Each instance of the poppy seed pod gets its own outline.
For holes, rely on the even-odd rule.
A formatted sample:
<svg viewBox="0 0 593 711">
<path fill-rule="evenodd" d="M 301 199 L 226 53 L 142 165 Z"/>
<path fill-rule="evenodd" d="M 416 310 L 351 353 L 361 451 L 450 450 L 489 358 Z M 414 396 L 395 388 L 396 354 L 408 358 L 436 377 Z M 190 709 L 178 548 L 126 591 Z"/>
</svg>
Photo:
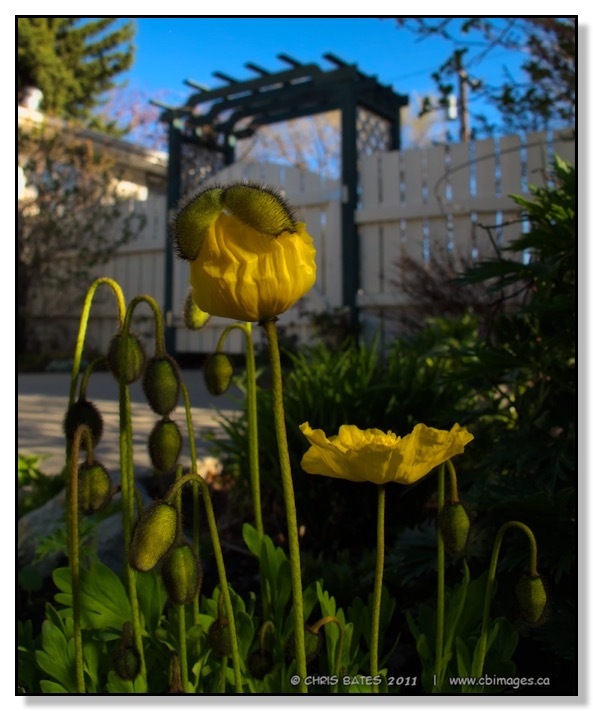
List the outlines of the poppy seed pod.
<svg viewBox="0 0 593 711">
<path fill-rule="evenodd" d="M 109 474 L 104 466 L 97 462 L 92 464 L 85 462 L 80 465 L 78 472 L 78 495 L 79 509 L 85 514 L 92 514 L 102 509 L 108 503 L 111 498 L 112 490 L 112 483 Z"/>
<path fill-rule="evenodd" d="M 157 472 L 164 473 L 171 471 L 176 465 L 180 455 L 182 444 L 182 437 L 178 425 L 167 417 L 164 417 L 155 424 L 149 436 L 148 443 L 149 455 L 153 466 Z"/>
<path fill-rule="evenodd" d="M 71 444 L 74 438 L 74 434 L 77 428 L 81 425 L 86 425 L 90 430 L 93 446 L 97 445 L 103 433 L 103 420 L 99 411 L 95 405 L 86 399 L 79 399 L 73 403 L 68 409 L 64 418 L 63 428 L 67 441 Z M 82 441 L 84 447 L 84 438 Z"/>
<path fill-rule="evenodd" d="M 148 360 L 143 377 L 143 389 L 148 403 L 154 412 L 163 416 L 168 415 L 178 404 L 181 386 L 179 369 L 175 360 L 168 355 L 161 357 L 154 357 Z"/>
<path fill-rule="evenodd" d="M 218 618 L 211 624 L 207 635 L 208 641 L 214 654 L 219 657 L 229 656 L 232 650 L 230 630 L 228 622 L 225 618 Z"/>
<path fill-rule="evenodd" d="M 523 575 L 520 580 L 515 589 L 516 596 L 522 616 L 530 625 L 535 625 L 541 622 L 547 603 L 547 594 L 542 580 L 540 576 Z"/>
<path fill-rule="evenodd" d="M 456 555 L 460 555 L 464 550 L 467 542 L 470 525 L 470 520 L 464 507 L 458 500 L 457 502 L 449 501 L 445 505 L 439 515 L 439 525 L 445 545 L 450 552 Z"/>
<path fill-rule="evenodd" d="M 252 184 L 246 183 L 229 186 L 224 192 L 223 197 L 224 208 L 246 225 L 262 233 L 277 236 L 284 232 L 296 232 L 295 221 L 290 207 L 278 192 L 268 188 Z"/>
<path fill-rule="evenodd" d="M 164 501 L 157 501 L 146 508 L 137 520 L 133 533 L 129 553 L 129 564 L 137 571 L 146 572 L 152 569 L 159 563 L 169 550 L 175 541 L 177 525 L 177 509 Z"/>
<path fill-rule="evenodd" d="M 140 338 L 130 331 L 124 341 L 122 334 L 118 333 L 113 336 L 109 345 L 107 357 L 107 362 L 109 369 L 118 381 L 122 370 L 124 375 L 124 382 L 127 384 L 134 382 L 140 378 L 144 369 L 146 359 L 144 347 Z M 124 360 L 124 345 L 125 347 L 125 363 Z"/>
<path fill-rule="evenodd" d="M 199 592 L 203 576 L 202 567 L 193 550 L 186 542 L 173 548 L 167 555 L 163 562 L 161 574 L 167 593 L 172 602 L 178 605 L 187 604 L 193 600 Z"/>
<path fill-rule="evenodd" d="M 213 395 L 220 395 L 227 391 L 231 383 L 234 371 L 232 362 L 226 354 L 222 353 L 215 353 L 208 357 L 204 366 L 204 376 L 208 391 Z"/>
</svg>

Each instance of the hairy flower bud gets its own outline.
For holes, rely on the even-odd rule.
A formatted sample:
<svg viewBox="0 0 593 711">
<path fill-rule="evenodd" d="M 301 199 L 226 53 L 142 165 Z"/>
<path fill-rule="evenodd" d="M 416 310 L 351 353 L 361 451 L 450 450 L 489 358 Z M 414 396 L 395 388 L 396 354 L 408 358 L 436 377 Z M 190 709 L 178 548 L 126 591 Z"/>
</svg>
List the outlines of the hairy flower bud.
<svg viewBox="0 0 593 711">
<path fill-rule="evenodd" d="M 202 567 L 193 550 L 186 542 L 171 549 L 163 562 L 161 573 L 165 588 L 171 601 L 178 605 L 189 604 L 199 593 L 203 576 Z"/>
<path fill-rule="evenodd" d="M 204 367 L 204 375 L 206 384 L 209 392 L 213 395 L 220 395 L 227 391 L 231 383 L 234 371 L 232 362 L 226 354 L 222 353 L 213 353 L 206 361 Z"/>
<path fill-rule="evenodd" d="M 195 260 L 203 243 L 209 228 L 222 211 L 222 198 L 224 189 L 215 187 L 204 190 L 189 198 L 180 204 L 170 224 L 170 235 L 179 258 L 190 261 Z"/>
<path fill-rule="evenodd" d="M 121 333 L 115 334 L 111 340 L 108 350 L 107 359 L 108 367 L 118 381 L 122 370 L 124 374 L 124 382 L 127 384 L 134 382 L 140 378 L 144 369 L 146 359 L 144 347 L 140 338 L 132 332 L 129 332 L 125 341 Z"/>
<path fill-rule="evenodd" d="M 164 417 L 155 424 L 149 436 L 148 445 L 150 459 L 155 470 L 160 473 L 165 473 L 171 471 L 176 465 L 180 455 L 182 444 L 182 437 L 178 425 L 167 417 Z"/>
<path fill-rule="evenodd" d="M 523 575 L 520 580 L 515 589 L 516 596 L 522 616 L 529 624 L 535 625 L 541 622 L 547 603 L 547 594 L 542 580 L 540 576 Z"/>
<path fill-rule="evenodd" d="M 217 618 L 211 625 L 207 633 L 208 641 L 214 654 L 219 657 L 228 656 L 230 655 L 232 650 L 230 630 L 228 622 L 225 618 Z"/>
<path fill-rule="evenodd" d="M 94 447 L 99 441 L 103 432 L 103 420 L 99 411 L 95 405 L 86 399 L 77 399 L 68 409 L 64 418 L 63 428 L 67 441 L 71 444 L 74 438 L 74 434 L 77 428 L 81 425 L 85 425 L 89 428 L 93 445 Z M 84 448 L 84 437 L 81 444 Z"/>
<path fill-rule="evenodd" d="M 108 503 L 111 498 L 112 490 L 112 483 L 109 474 L 104 466 L 97 462 L 92 464 L 85 462 L 80 465 L 78 472 L 78 498 L 80 510 L 85 514 L 93 514 L 100 510 Z"/>
<path fill-rule="evenodd" d="M 117 675 L 122 679 L 132 681 L 137 677 L 140 671 L 141 665 L 140 655 L 133 642 L 133 636 L 131 624 L 126 622 L 123 628 L 123 632 L 121 642 L 112 657 L 112 666 Z"/>
<path fill-rule="evenodd" d="M 439 516 L 439 524 L 445 545 L 450 552 L 456 555 L 462 554 L 465 548 L 467 542 L 470 525 L 470 521 L 463 505 L 459 501 L 455 502 L 450 501 L 445 504 Z"/>
<path fill-rule="evenodd" d="M 211 315 L 201 310 L 193 300 L 193 295 L 191 287 L 188 291 L 184 304 L 183 317 L 185 326 L 191 330 L 198 330 L 204 327 L 209 320 Z"/>
<path fill-rule="evenodd" d="M 309 664 L 313 662 L 318 656 L 322 648 L 323 638 L 320 630 L 314 633 L 310 627 L 305 627 L 305 645 L 306 663 Z M 287 663 L 295 659 L 295 652 L 294 635 L 292 635 L 289 640 L 285 649 L 285 656 Z"/>
<path fill-rule="evenodd" d="M 153 357 L 147 362 L 143 380 L 143 389 L 148 403 L 153 411 L 163 416 L 167 415 L 177 406 L 180 394 L 181 384 L 179 369 L 175 360 L 168 355 L 161 357 Z"/>
<path fill-rule="evenodd" d="M 141 514 L 136 523 L 130 544 L 129 557 L 129 563 L 135 570 L 146 572 L 152 569 L 159 563 L 169 550 L 175 541 L 177 525 L 177 509 L 164 501 L 157 501 L 146 508 Z"/>
<path fill-rule="evenodd" d="M 248 659 L 248 667 L 252 676 L 257 679 L 262 679 L 272 670 L 274 665 L 272 656 L 268 651 L 255 650 L 250 655 Z"/>
<path fill-rule="evenodd" d="M 278 192 L 265 187 L 246 183 L 233 185 L 224 190 L 223 203 L 225 208 L 242 222 L 261 233 L 277 236 L 284 232 L 296 232 L 295 221 L 290 207 Z"/>
</svg>

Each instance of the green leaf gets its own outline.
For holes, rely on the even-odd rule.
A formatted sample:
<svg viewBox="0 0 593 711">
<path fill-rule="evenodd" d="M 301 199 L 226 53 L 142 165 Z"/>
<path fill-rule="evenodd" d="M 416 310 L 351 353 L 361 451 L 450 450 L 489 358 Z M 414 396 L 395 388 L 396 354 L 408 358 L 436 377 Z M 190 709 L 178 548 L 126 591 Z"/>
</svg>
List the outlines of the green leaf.
<svg viewBox="0 0 593 711">
<path fill-rule="evenodd" d="M 144 617 L 144 624 L 148 633 L 151 634 L 158 628 L 167 599 L 167 594 L 161 576 L 154 570 L 147 573 L 137 574 L 136 578 L 138 599 L 141 610 Z"/>
<path fill-rule="evenodd" d="M 35 658 L 40 668 L 60 683 L 69 693 L 76 693 L 77 689 L 76 681 L 74 649 L 73 640 L 68 641 L 61 630 L 46 619 L 42 624 L 41 639 L 42 649 L 35 652 Z"/>
<path fill-rule="evenodd" d="M 108 675 L 108 680 L 106 688 L 107 692 L 111 694 L 116 694 L 120 693 L 127 694 L 139 694 L 146 693 L 148 690 L 146 679 L 140 674 L 134 681 L 124 680 L 119 677 L 114 671 L 110 671 Z"/>
<path fill-rule="evenodd" d="M 102 629 L 107 628 L 121 630 L 125 622 L 131 620 L 131 613 L 130 604 L 123 584 L 119 577 L 109 568 L 102 563 L 96 562 L 89 570 L 81 571 L 80 581 L 81 619 L 82 628 Z M 56 594 L 55 599 L 70 608 L 72 607 L 72 595 L 71 574 L 69 568 L 61 568 L 55 570 L 52 576 L 55 584 L 61 592 Z"/>
<path fill-rule="evenodd" d="M 40 686 L 43 693 L 50 694 L 56 693 L 60 694 L 71 693 L 58 683 L 52 681 L 46 680 L 40 680 Z"/>
</svg>

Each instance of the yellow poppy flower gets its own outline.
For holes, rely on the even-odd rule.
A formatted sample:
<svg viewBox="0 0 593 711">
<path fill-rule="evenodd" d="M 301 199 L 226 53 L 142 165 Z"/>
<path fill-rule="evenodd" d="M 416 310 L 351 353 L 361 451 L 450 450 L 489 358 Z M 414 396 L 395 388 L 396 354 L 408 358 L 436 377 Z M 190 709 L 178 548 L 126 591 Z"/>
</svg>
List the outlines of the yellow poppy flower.
<svg viewBox="0 0 593 711">
<path fill-rule="evenodd" d="M 190 262 L 190 281 L 193 291 L 193 300 L 201 310 L 214 315 L 242 321 L 255 322 L 274 317 L 286 311 L 312 287 L 316 278 L 315 250 L 312 238 L 307 234 L 304 223 L 295 222 L 296 232 L 284 231 L 275 236 L 261 232 L 246 224 L 233 215 L 221 212 L 209 227 L 196 259 Z"/>
<path fill-rule="evenodd" d="M 465 444 L 473 440 L 473 435 L 456 423 L 450 431 L 435 429 L 422 424 L 416 425 L 411 434 L 401 437 L 375 429 L 362 430 L 352 425 L 342 425 L 337 436 L 327 438 L 323 430 L 310 428 L 308 421 L 299 427 L 312 446 L 303 457 L 301 464 L 303 470 L 311 474 L 316 474 L 358 482 L 371 482 L 378 485 L 394 482 L 404 484 L 412 484 L 428 474 L 432 469 L 455 455 L 463 452 Z"/>
</svg>

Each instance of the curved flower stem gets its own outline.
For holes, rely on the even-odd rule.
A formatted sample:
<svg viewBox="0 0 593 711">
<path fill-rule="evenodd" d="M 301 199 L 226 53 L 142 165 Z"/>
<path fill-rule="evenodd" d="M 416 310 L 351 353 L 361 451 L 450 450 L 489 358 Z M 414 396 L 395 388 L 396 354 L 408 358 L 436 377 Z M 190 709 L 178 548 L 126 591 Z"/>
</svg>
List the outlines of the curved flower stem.
<svg viewBox="0 0 593 711">
<path fill-rule="evenodd" d="M 84 372 L 80 382 L 79 389 L 79 399 L 86 399 L 86 391 L 88 386 L 88 382 L 92 373 L 96 368 L 105 364 L 106 362 L 106 356 L 100 356 L 92 361 L 87 367 Z"/>
<path fill-rule="evenodd" d="M 371 630 L 370 653 L 370 676 L 377 676 L 379 671 L 378 651 L 379 645 L 379 632 L 384 561 L 385 505 L 385 485 L 379 485 L 378 490 L 377 521 L 377 549 L 373 601 Z M 373 693 L 379 693 L 378 687 L 374 684 L 372 688 Z"/>
<path fill-rule="evenodd" d="M 445 604 L 445 549 L 443 536 L 440 525 L 440 521 L 445 502 L 445 463 L 438 466 L 437 514 L 437 593 L 436 626 L 435 667 L 436 687 L 435 691 L 439 691 L 442 683 L 443 665 L 444 630 Z"/>
<path fill-rule="evenodd" d="M 177 480 L 166 495 L 165 500 L 169 502 L 174 498 L 178 490 L 188 482 L 197 482 L 201 490 L 215 558 L 217 566 L 222 594 L 229 626 L 229 632 L 231 639 L 231 654 L 235 677 L 235 692 L 242 693 L 241 659 L 239 651 L 237 633 L 222 551 L 213 508 L 208 487 L 205 481 L 196 473 L 189 473 Z"/>
<path fill-rule="evenodd" d="M 534 577 L 538 575 L 537 568 L 537 545 L 535 537 L 531 529 L 524 523 L 517 521 L 509 521 L 501 526 L 496 536 L 493 548 L 487 582 L 480 637 L 477 644 L 474 663 L 474 667 L 472 671 L 472 676 L 482 676 L 487 647 L 490 618 L 490 609 L 500 550 L 504 535 L 509 528 L 517 528 L 526 534 L 530 547 L 530 575 Z"/>
<path fill-rule="evenodd" d="M 446 465 L 449 475 L 449 481 L 450 493 L 449 500 L 454 503 L 458 503 L 459 499 L 457 483 L 457 477 L 455 468 L 451 459 L 448 459 L 444 464 Z"/>
<path fill-rule="evenodd" d="M 286 512 L 293 601 L 296 668 L 300 681 L 298 687 L 300 693 L 307 693 L 306 679 L 305 626 L 297 516 L 287 437 L 283 402 L 282 375 L 276 323 L 276 318 L 262 323 L 268 340 L 272 379 L 273 408 L 279 459 Z"/>
<path fill-rule="evenodd" d="M 123 323 L 126 309 L 124 295 L 119 285 L 113 280 L 109 278 L 103 277 L 94 281 L 89 288 L 85 297 L 80 322 L 73 360 L 69 397 L 69 405 L 73 404 L 75 395 L 80 366 L 92 300 L 97 289 L 100 285 L 105 284 L 109 285 L 114 293 L 117 302 L 118 310 L 118 320 L 120 328 Z"/>
<path fill-rule="evenodd" d="M 78 464 L 81 439 L 84 437 L 87 450 L 89 463 L 93 462 L 92 451 L 92 438 L 89 428 L 85 425 L 79 425 L 74 434 L 71 449 L 71 474 L 69 478 L 68 517 L 69 564 L 71 573 L 72 597 L 72 609 L 73 617 L 75 665 L 77 693 L 85 693 L 83 654 L 81 624 L 80 587 L 79 521 L 78 482 Z"/>
<path fill-rule="evenodd" d="M 317 634 L 322 627 L 327 624 L 333 623 L 337 625 L 339 630 L 339 634 L 334 663 L 333 673 L 336 677 L 340 677 L 344 638 L 344 626 L 340 619 L 334 616 L 325 616 L 311 627 L 311 632 Z M 334 684 L 331 689 L 331 693 L 338 693 L 338 684 Z"/>
</svg>

